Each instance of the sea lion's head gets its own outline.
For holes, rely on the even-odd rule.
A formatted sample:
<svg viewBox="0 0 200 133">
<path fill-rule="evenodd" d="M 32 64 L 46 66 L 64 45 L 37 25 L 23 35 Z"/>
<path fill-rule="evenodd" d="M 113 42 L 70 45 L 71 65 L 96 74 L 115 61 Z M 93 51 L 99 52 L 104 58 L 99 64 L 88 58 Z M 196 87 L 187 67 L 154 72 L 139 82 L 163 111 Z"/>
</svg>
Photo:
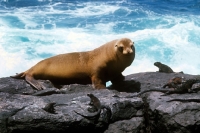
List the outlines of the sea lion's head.
<svg viewBox="0 0 200 133">
<path fill-rule="evenodd" d="M 118 41 L 117 42 L 115 45 L 115 47 L 118 53 L 122 54 L 123 55 L 128 55 L 126 56 L 135 54 L 134 41 L 133 43 L 130 39 L 126 38 L 123 38 Z"/>
</svg>

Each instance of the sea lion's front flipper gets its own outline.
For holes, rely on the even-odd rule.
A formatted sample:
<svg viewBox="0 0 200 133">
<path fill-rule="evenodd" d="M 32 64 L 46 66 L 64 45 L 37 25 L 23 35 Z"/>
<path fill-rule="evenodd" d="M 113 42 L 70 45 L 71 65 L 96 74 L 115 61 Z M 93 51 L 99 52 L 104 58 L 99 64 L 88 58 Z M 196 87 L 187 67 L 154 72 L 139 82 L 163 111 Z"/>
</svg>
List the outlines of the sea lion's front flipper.
<svg viewBox="0 0 200 133">
<path fill-rule="evenodd" d="M 38 90 L 47 89 L 45 87 L 36 80 L 31 76 L 30 75 L 26 75 L 25 80 L 35 88 Z"/>
<path fill-rule="evenodd" d="M 98 89 L 105 89 L 106 87 L 106 83 L 101 80 L 101 79 L 96 76 L 93 76 L 92 78 L 92 82 L 93 88 Z"/>
</svg>

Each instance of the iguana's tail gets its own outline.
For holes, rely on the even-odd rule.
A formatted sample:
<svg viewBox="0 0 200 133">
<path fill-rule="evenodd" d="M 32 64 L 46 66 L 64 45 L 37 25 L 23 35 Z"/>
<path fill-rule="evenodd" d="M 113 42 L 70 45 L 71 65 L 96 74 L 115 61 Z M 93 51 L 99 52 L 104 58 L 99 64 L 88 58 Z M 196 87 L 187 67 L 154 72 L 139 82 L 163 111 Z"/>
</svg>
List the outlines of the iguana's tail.
<svg viewBox="0 0 200 133">
<path fill-rule="evenodd" d="M 25 72 L 24 72 L 17 74 L 13 76 L 9 76 L 12 78 L 21 79 L 25 77 Z"/>
<path fill-rule="evenodd" d="M 101 111 L 101 109 L 98 109 L 98 111 L 93 113 L 88 113 L 85 115 L 82 114 L 74 110 L 74 112 L 80 115 L 85 118 L 91 119 L 99 115 L 100 115 Z"/>
</svg>

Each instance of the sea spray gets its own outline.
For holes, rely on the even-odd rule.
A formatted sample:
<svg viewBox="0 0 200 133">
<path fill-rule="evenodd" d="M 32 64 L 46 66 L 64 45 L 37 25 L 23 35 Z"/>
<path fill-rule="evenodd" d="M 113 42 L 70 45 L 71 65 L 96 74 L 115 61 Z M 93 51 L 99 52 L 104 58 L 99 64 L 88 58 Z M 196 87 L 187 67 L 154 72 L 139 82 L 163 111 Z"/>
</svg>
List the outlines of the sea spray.
<svg viewBox="0 0 200 133">
<path fill-rule="evenodd" d="M 41 60 L 59 54 L 80 51 L 86 51 L 91 50 L 111 40 L 126 37 L 130 38 L 135 42 L 136 56 L 134 61 L 131 66 L 126 69 L 123 74 L 126 75 L 133 73 L 152 71 L 156 71 L 159 69 L 153 65 L 154 62 L 159 61 L 170 66 L 174 71 L 192 74 L 200 74 L 200 63 L 198 57 L 200 57 L 200 48 L 199 39 L 200 41 L 199 2 L 191 0 L 189 3 L 182 0 L 168 1 L 150 1 L 146 0 L 142 1 L 138 0 L 110 1 L 98 0 L 100 1 L 80 0 L 71 1 L 63 0 L 31 0 L 33 1 L 18 0 L 8 1 L 4 0 L 0 0 L 0 77 L 6 77 L 26 70 Z"/>
</svg>

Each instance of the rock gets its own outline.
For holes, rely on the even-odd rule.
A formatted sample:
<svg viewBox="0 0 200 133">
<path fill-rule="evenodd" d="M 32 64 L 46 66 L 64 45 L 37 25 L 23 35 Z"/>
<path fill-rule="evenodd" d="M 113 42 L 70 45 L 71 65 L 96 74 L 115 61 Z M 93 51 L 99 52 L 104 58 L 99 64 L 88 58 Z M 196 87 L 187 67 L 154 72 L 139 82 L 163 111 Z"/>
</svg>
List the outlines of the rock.
<svg viewBox="0 0 200 133">
<path fill-rule="evenodd" d="M 120 133 L 130 132 L 133 133 L 158 133 L 193 132 L 195 133 L 200 132 L 200 103 L 194 102 L 168 101 L 176 98 L 183 99 L 189 99 L 191 98 L 200 99 L 199 93 L 181 94 L 174 94 L 162 96 L 165 93 L 157 92 L 149 92 L 141 95 L 141 97 L 125 98 L 126 97 L 147 89 L 160 88 L 169 81 L 168 80 L 176 76 L 185 77 L 185 79 L 198 78 L 200 79 L 198 75 L 191 75 L 179 73 L 168 73 L 170 74 L 155 72 L 146 72 L 142 73 L 138 73 L 129 75 L 125 77 L 125 81 L 108 87 L 110 89 L 97 90 L 93 89 L 91 85 L 81 85 L 75 84 L 63 86 L 60 90 L 53 87 L 51 83 L 47 81 L 39 81 L 48 89 L 39 91 L 36 90 L 23 80 L 8 78 L 0 78 L 0 132 L 3 133 L 28 132 L 34 133 L 35 132 L 46 132 L 50 133 L 57 132 L 70 132 L 113 133 L 111 132 Z M 101 104 L 108 106 L 111 110 L 102 109 L 100 116 L 93 119 L 84 118 L 73 111 L 75 110 L 83 114 L 91 111 L 89 107 L 90 98 L 86 96 L 90 93 L 94 94 L 101 102 Z M 49 110 L 45 108 L 49 103 L 53 103 Z"/>
<path fill-rule="evenodd" d="M 104 133 L 136 133 L 140 132 L 141 129 L 142 131 L 143 125 L 143 120 L 145 120 L 141 117 L 134 117 L 128 120 L 126 120 L 118 121 L 112 124 L 110 124 L 108 128 Z"/>
<path fill-rule="evenodd" d="M 150 125 L 153 132 L 158 132 L 162 133 L 167 132 L 189 132 L 196 133 L 200 132 L 200 104 L 195 102 L 178 102 L 180 101 L 166 102 L 172 99 L 181 98 L 179 99 L 184 98 L 188 99 L 193 98 L 200 99 L 199 93 L 195 94 L 184 94 L 180 95 L 176 94 L 173 94 L 169 96 L 160 96 L 164 93 L 157 92 L 153 92 L 151 93 L 146 95 L 146 101 L 148 102 L 149 108 L 149 116 L 151 119 L 151 125 Z"/>
<path fill-rule="evenodd" d="M 102 90 L 95 90 L 89 85 L 71 85 L 65 86 L 60 90 L 49 88 L 46 90 L 36 92 L 31 90 L 34 88 L 30 87 L 25 81 L 22 85 L 23 80 L 17 80 L 8 78 L 4 78 L 0 80 L 1 84 L 0 93 L 0 130 L 3 133 L 12 133 L 17 131 L 22 132 L 38 132 L 36 131 L 45 132 L 101 132 L 107 129 L 109 124 L 118 120 L 129 119 L 138 115 L 139 110 L 141 110 L 143 103 L 141 98 L 130 99 L 124 98 L 118 98 L 112 96 L 116 93 L 121 96 L 118 92 L 106 89 Z M 89 101 L 91 100 L 87 97 L 87 93 L 93 93 L 97 97 L 98 97 L 102 104 L 110 107 L 111 113 L 106 110 L 102 110 L 100 116 L 94 120 L 89 120 L 75 113 L 74 110 L 77 110 L 83 114 L 87 111 Z M 56 103 L 52 113 L 51 111 L 49 112 L 44 109 L 48 103 Z M 13 84 L 17 84 L 17 90 L 15 85 Z M 9 90 L 9 86 L 13 88 Z M 23 91 L 29 92 L 28 94 Z M 23 86 L 29 86 L 26 88 Z M 50 93 L 46 93 L 49 91 Z"/>
<path fill-rule="evenodd" d="M 147 111 L 148 118 L 145 118 L 147 125 L 146 123 L 146 128 L 149 128 L 151 132 L 160 133 L 198 133 L 200 132 L 200 104 L 196 102 L 183 102 L 185 103 L 178 101 L 168 102 L 169 100 L 176 99 L 200 99 L 200 92 L 196 93 L 184 94 L 174 94 L 163 96 L 161 96 L 165 93 L 157 92 L 149 92 L 147 93 L 142 95 L 144 105 L 146 101 L 147 106 L 145 107 Z M 154 88 L 161 88 L 169 79 L 174 77 L 176 76 L 183 77 L 186 79 L 200 79 L 198 75 L 191 75 L 179 73 L 172 73 L 168 74 L 164 73 L 137 73 L 139 74 L 135 74 L 127 76 L 126 78 L 141 82 L 141 90 L 144 90 Z M 197 87 L 199 83 L 193 85 L 193 86 Z M 144 115 L 145 117 L 145 112 Z"/>
<path fill-rule="evenodd" d="M 193 85 L 191 89 L 192 90 L 200 89 L 200 83 L 197 83 L 193 84 Z"/>
</svg>

